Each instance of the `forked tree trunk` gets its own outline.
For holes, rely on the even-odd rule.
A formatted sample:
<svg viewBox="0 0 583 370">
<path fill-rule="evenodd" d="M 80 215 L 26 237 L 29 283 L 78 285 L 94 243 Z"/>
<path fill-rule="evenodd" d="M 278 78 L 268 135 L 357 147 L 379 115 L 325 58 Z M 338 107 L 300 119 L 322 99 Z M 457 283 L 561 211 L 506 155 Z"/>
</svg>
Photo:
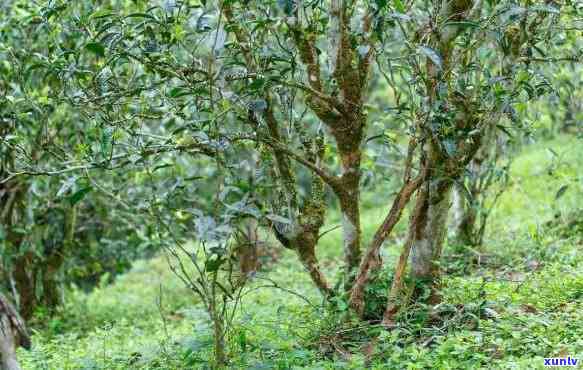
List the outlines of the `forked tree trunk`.
<svg viewBox="0 0 583 370">
<path fill-rule="evenodd" d="M 371 243 L 361 262 L 350 296 L 350 305 L 361 318 L 364 311 L 364 292 L 370 273 L 378 269 L 382 266 L 382 262 L 379 251 L 382 245 L 397 223 L 400 219 L 404 209 L 405 208 L 414 192 L 418 189 L 422 182 L 424 174 L 421 174 L 419 177 L 411 181 L 408 174 L 405 177 L 405 182 L 399 193 L 395 199 L 391 208 L 385 219 L 375 234 Z M 403 270 L 408 257 L 408 250 L 403 264 Z M 394 277 L 397 279 L 397 272 Z"/>
</svg>

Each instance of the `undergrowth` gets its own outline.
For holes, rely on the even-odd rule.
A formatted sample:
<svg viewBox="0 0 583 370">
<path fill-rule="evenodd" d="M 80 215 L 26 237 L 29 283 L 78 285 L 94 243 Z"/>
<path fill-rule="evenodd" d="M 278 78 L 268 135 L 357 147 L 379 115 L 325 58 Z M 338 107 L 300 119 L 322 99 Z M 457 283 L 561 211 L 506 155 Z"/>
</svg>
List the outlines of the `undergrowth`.
<svg viewBox="0 0 583 370">
<path fill-rule="evenodd" d="M 366 322 L 351 319 L 345 297 L 340 297 L 332 304 L 323 309 L 322 300 L 291 252 L 284 250 L 278 264 L 266 275 L 284 289 L 266 288 L 256 289 L 246 295 L 229 339 L 231 369 L 450 369 L 498 368 L 531 369 L 542 368 L 544 357 L 569 356 L 583 360 L 583 227 L 581 201 L 583 194 L 582 161 L 583 149 L 575 138 L 563 137 L 527 149 L 514 161 L 511 184 L 492 215 L 484 247 L 461 254 L 446 248 L 442 269 L 447 272 L 442 281 L 443 303 L 433 308 L 418 304 L 400 310 L 394 329 L 386 330 L 378 324 L 385 306 L 393 265 L 402 244 L 405 223 L 400 224 L 395 238 L 387 242 L 383 252 L 385 267 L 377 272 L 367 290 Z M 168 269 L 164 257 L 136 263 L 130 272 L 116 279 L 113 284 L 100 286 L 89 294 L 73 287 L 68 291 L 65 305 L 55 317 L 38 316 L 34 325 L 33 350 L 18 352 L 25 369 L 207 369 L 212 339 L 207 317 L 191 294 Z M 333 230 L 323 237 L 319 252 L 326 274 L 335 276 L 340 253 L 340 230 Z M 363 210 L 365 239 L 369 239 L 382 216 L 382 209 Z M 329 229 L 336 227 L 338 216 L 330 214 Z M 262 286 L 260 273 L 252 287 Z"/>
</svg>

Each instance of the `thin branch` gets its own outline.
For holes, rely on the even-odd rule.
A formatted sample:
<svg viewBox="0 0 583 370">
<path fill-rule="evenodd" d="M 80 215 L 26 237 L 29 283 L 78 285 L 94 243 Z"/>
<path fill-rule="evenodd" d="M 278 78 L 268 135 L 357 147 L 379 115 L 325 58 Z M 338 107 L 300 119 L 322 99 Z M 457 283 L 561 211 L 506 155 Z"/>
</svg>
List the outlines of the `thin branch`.
<svg viewBox="0 0 583 370">
<path fill-rule="evenodd" d="M 267 140 L 265 143 L 275 148 L 309 169 L 317 175 L 327 184 L 335 191 L 339 190 L 341 185 L 340 178 L 331 174 L 325 169 L 318 166 L 314 163 L 309 161 L 302 156 L 296 153 L 289 149 L 283 144 L 278 142 Z"/>
<path fill-rule="evenodd" d="M 60 169 L 40 170 L 25 170 L 11 173 L 6 177 L 0 180 L 0 184 L 4 184 L 13 179 L 20 176 L 55 176 L 78 171 L 84 171 L 98 169 L 102 169 L 111 170 L 123 167 L 132 162 L 127 159 L 135 154 L 140 154 L 142 159 L 152 155 L 173 152 L 182 152 L 187 151 L 192 154 L 191 149 L 196 149 L 200 150 L 199 154 L 203 154 L 207 156 L 214 157 L 216 153 L 208 146 L 198 142 L 184 145 L 176 145 L 160 146 L 143 150 L 137 153 L 124 153 L 113 156 L 109 159 Z M 114 165 L 109 165 L 111 162 L 126 159 L 126 160 Z"/>
</svg>

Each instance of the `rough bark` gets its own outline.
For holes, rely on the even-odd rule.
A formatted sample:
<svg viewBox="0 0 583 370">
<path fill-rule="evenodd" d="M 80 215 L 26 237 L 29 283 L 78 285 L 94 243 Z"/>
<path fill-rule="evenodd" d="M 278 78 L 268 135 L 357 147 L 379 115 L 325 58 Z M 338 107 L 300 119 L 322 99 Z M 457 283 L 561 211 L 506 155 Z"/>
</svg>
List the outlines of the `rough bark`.
<svg viewBox="0 0 583 370">
<path fill-rule="evenodd" d="M 258 245 L 259 241 L 258 230 L 258 224 L 256 219 L 250 218 L 244 220 L 243 230 L 240 236 L 238 234 L 237 247 L 237 253 L 239 260 L 239 268 L 241 275 L 241 280 L 245 280 L 256 272 L 259 266 L 258 259 Z"/>
<path fill-rule="evenodd" d="M 448 211 L 451 205 L 451 188 L 463 169 L 474 155 L 481 142 L 476 139 L 456 138 L 456 154 L 447 153 L 441 143 L 443 136 L 420 121 L 420 131 L 426 134 L 421 156 L 422 165 L 427 171 L 423 186 L 416 194 L 415 219 L 410 223 L 411 275 L 415 281 L 431 287 L 430 303 L 438 301 L 437 286 L 439 275 L 439 263 L 445 238 Z M 453 123 L 460 130 L 471 128 L 476 122 L 465 100 L 439 101 L 438 85 L 447 82 L 455 40 L 462 30 L 461 26 L 432 32 L 430 43 L 438 52 L 441 58 L 441 65 L 437 65 L 428 57 L 426 64 L 426 82 L 428 106 L 448 110 L 448 106 L 455 107 L 458 112 Z M 459 21 L 471 17 L 473 1 L 463 1 L 461 2 L 447 2 L 440 8 L 441 18 Z M 403 259 L 409 253 L 407 244 L 403 251 Z M 404 271 L 406 259 L 397 266 Z M 390 311 L 390 301 L 386 311 Z"/>
<path fill-rule="evenodd" d="M 342 124 L 347 131 L 332 130 L 336 138 L 340 155 L 342 170 L 339 188 L 335 190 L 339 200 L 342 219 L 345 265 L 345 269 L 348 276 L 357 268 L 360 262 L 361 254 L 361 234 L 362 236 L 360 217 L 360 199 L 361 157 L 362 157 L 361 146 L 363 126 L 363 122 L 356 119 Z"/>
<path fill-rule="evenodd" d="M 427 193 L 418 195 L 419 206 L 422 211 L 415 223 L 410 226 L 414 228 L 414 234 L 411 258 L 411 270 L 413 278 L 420 281 L 426 281 L 433 284 L 439 276 L 439 260 L 441 256 L 445 235 L 448 211 L 451 205 L 450 199 L 451 187 L 451 181 L 444 179 L 436 180 L 435 188 L 428 186 L 421 191 Z"/>
<path fill-rule="evenodd" d="M 453 198 L 453 235 L 455 242 L 461 245 L 472 245 L 475 243 L 474 238 L 476 218 L 476 205 L 472 202 L 466 199 L 466 197 L 463 193 L 461 186 L 456 184 L 453 188 L 452 192 Z M 477 196 L 477 194 L 472 194 L 472 196 Z"/>
<path fill-rule="evenodd" d="M 27 321 L 32 318 L 33 315 L 38 303 L 36 295 L 36 287 L 34 273 L 34 254 L 28 251 L 23 254 L 13 259 L 12 263 L 13 267 L 12 275 L 15 287 L 18 294 L 17 301 L 20 313 L 24 320 Z"/>
<path fill-rule="evenodd" d="M 391 287 L 389 291 L 386 308 L 383 317 L 382 325 L 389 326 L 393 323 L 393 318 L 397 311 L 400 305 L 399 298 L 404 284 L 403 283 L 406 269 L 414 239 L 415 233 L 415 228 L 410 225 L 416 225 L 425 212 L 425 199 L 427 196 L 427 192 L 423 191 L 418 193 L 415 206 L 409 220 L 409 232 L 396 266 Z M 428 172 L 427 166 L 423 171 L 421 179 L 424 179 Z"/>
<path fill-rule="evenodd" d="M 50 311 L 62 303 L 62 284 L 59 280 L 59 275 L 65 262 L 73 247 L 75 230 L 77 221 L 77 208 L 74 206 L 65 206 L 64 212 L 63 235 L 63 241 L 59 248 L 56 248 L 47 255 L 46 255 L 41 267 L 42 275 L 42 302 Z"/>
<path fill-rule="evenodd" d="M 22 233 L 15 232 L 15 227 L 23 218 L 22 213 L 25 209 L 24 199 L 27 189 L 26 185 L 20 182 L 14 181 L 9 181 L 0 185 L 0 221 L 6 233 L 6 237 L 5 242 L 9 251 L 8 270 L 5 274 L 7 277 L 6 283 L 10 282 L 16 293 L 14 297 L 24 319 L 27 320 L 31 317 L 36 305 L 34 270 L 33 262 L 35 257 L 32 251 L 24 251 L 22 248 L 25 237 Z M 0 178 L 4 177 L 3 166 L 11 167 L 3 162 L 0 165 Z"/>
<path fill-rule="evenodd" d="M 360 176 L 361 148 L 366 120 L 363 104 L 373 54 L 371 26 L 372 14 L 367 14 L 363 19 L 364 34 L 359 41 L 361 47 L 370 46 L 364 56 L 357 52 L 357 47 L 352 39 L 349 1 L 333 0 L 329 5 L 330 26 L 329 39 L 331 63 L 329 73 L 333 77 L 331 83 L 324 83 L 321 72 L 317 35 L 308 29 L 302 5 L 294 6 L 294 16 L 286 18 L 299 58 L 306 70 L 306 82 L 289 83 L 303 92 L 305 103 L 312 111 L 330 130 L 337 144 L 342 170 L 341 176 L 329 176 L 331 172 L 321 168 L 321 156 L 307 161 L 291 153 L 281 135 L 273 104 L 267 92 L 265 98 L 267 105 L 264 117 L 272 143 L 278 173 L 290 197 L 290 208 L 302 208 L 302 203 L 296 198 L 294 172 L 288 161 L 291 158 L 307 166 L 313 173 L 313 182 L 319 177 L 328 184 L 339 199 L 342 215 L 346 272 L 349 280 L 360 262 L 361 252 L 360 197 Z M 295 236 L 275 234 L 284 246 L 295 250 L 314 281 L 322 291 L 327 291 L 328 287 L 318 266 L 314 250 L 318 237 L 318 231 L 312 226 L 323 222 L 305 221 L 313 216 L 301 212 L 298 218 L 299 229 Z M 232 29 L 240 45 L 247 67 L 251 71 L 258 70 L 249 48 L 249 37 L 245 29 L 236 25 L 237 21 L 232 4 L 223 2 L 223 11 L 226 19 L 234 25 Z"/>
<path fill-rule="evenodd" d="M 358 191 L 354 190 L 348 191 L 340 200 L 340 206 L 342 214 L 343 245 L 345 261 L 345 268 L 347 273 L 351 273 L 358 265 L 360 260 L 361 254 L 360 248 L 361 234 L 359 199 Z"/>
<path fill-rule="evenodd" d="M 16 351 L 17 347 L 23 347 L 29 350 L 31 345 L 29 335 L 24 323 L 15 309 L 9 301 L 0 293 L 0 365 L 2 370 L 19 370 L 21 369 L 17 360 Z"/>
<path fill-rule="evenodd" d="M 330 72 L 336 84 L 331 86 L 332 92 L 329 96 L 325 91 L 321 78 L 320 63 L 315 46 L 316 42 L 311 33 L 302 28 L 300 24 L 290 25 L 302 63 L 306 66 L 310 90 L 304 89 L 307 93 L 306 103 L 321 121 L 329 127 L 337 144 L 342 168 L 342 173 L 333 189 L 339 200 L 342 216 L 345 265 L 348 281 L 352 280 L 351 274 L 359 265 L 361 254 L 360 194 L 361 160 L 361 147 L 366 118 L 363 112 L 363 98 L 366 91 L 372 47 L 365 57 L 359 58 L 350 40 L 350 20 L 347 3 L 340 0 L 334 0 L 329 4 L 330 24 L 329 40 L 330 44 Z M 367 39 L 365 43 L 371 42 Z"/>
<path fill-rule="evenodd" d="M 223 322 L 224 318 L 220 316 L 219 312 L 220 310 L 216 303 L 216 296 L 211 299 L 211 307 L 209 307 L 210 315 L 212 320 L 213 328 L 214 354 L 214 358 L 213 369 L 222 369 L 226 364 L 225 341 L 225 331 Z"/>
<path fill-rule="evenodd" d="M 317 240 L 312 233 L 304 233 L 298 237 L 297 244 L 298 247 L 296 251 L 301 262 L 306 270 L 309 274 L 313 282 L 325 298 L 333 295 L 333 291 L 321 269 L 318 262 L 315 251 Z"/>
<path fill-rule="evenodd" d="M 0 364 L 2 365 L 1 370 L 22 370 L 17 360 L 16 353 L 15 339 L 12 333 L 12 331 L 8 317 L 3 315 L 0 312 Z"/>
</svg>

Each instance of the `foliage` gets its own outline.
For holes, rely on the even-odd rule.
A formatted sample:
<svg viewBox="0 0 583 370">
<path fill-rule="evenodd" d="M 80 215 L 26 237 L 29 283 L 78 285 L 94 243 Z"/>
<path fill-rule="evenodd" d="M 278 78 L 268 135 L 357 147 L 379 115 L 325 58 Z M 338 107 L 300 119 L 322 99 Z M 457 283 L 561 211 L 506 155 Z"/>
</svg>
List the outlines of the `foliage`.
<svg viewBox="0 0 583 370">
<path fill-rule="evenodd" d="M 424 368 L 536 368 L 541 366 L 543 357 L 568 355 L 577 356 L 583 349 L 581 338 L 583 261 L 578 240 L 565 238 L 551 230 L 543 231 L 535 239 L 528 231 L 530 223 L 543 223 L 553 218 L 554 213 L 540 189 L 557 187 L 561 182 L 546 176 L 532 176 L 532 172 L 549 165 L 548 148 L 556 150 L 566 146 L 578 148 L 565 158 L 565 167 L 577 164 L 581 146 L 571 137 L 563 136 L 556 140 L 531 146 L 517 156 L 513 170 L 513 185 L 501 198 L 493 227 L 486 236 L 485 252 L 498 257 L 471 268 L 465 275 L 446 276 L 444 280 L 445 308 L 452 316 L 434 326 L 422 325 L 413 314 L 392 331 L 382 330 L 372 360 L 365 368 L 380 369 Z M 76 369 L 91 366 L 102 369 L 179 369 L 204 368 L 211 355 L 212 340 L 206 315 L 197 307 L 178 278 L 169 271 L 163 257 L 137 263 L 131 272 L 121 277 L 112 285 L 102 287 L 87 295 L 79 291 L 69 295 L 66 307 L 56 320 L 65 320 L 60 324 L 51 324 L 35 333 L 33 351 L 19 353 L 26 369 Z M 349 361 L 333 351 L 323 356 L 316 342 L 322 335 L 339 330 L 338 317 L 325 315 L 320 309 L 305 305 L 301 299 L 270 289 L 259 289 L 245 297 L 236 325 L 231 354 L 232 368 L 296 368 L 315 369 L 363 368 L 367 358 L 358 351 Z M 288 251 L 269 276 L 282 286 L 303 294 L 314 303 L 318 303 L 318 293 L 294 259 L 293 253 Z M 323 237 L 323 264 L 339 259 L 341 252 L 334 237 Z M 365 344 L 380 331 L 374 327 L 360 331 L 360 338 L 345 336 L 354 348 Z M 564 210 L 576 210 L 583 190 L 580 185 L 562 199 Z M 363 324 L 353 322 L 352 326 L 344 324 L 350 333 Z M 499 232 L 498 225 L 509 225 L 509 234 Z M 364 210 L 364 217 L 377 211 L 372 208 Z M 537 209 L 538 219 L 531 218 L 532 208 Z M 157 306 L 162 285 L 161 309 Z M 392 252 L 387 258 L 394 260 L 397 256 Z M 534 271 L 534 259 L 541 264 Z M 477 315 L 475 309 L 481 305 L 483 309 Z M 530 206 L 520 203 L 523 196 Z"/>
</svg>

